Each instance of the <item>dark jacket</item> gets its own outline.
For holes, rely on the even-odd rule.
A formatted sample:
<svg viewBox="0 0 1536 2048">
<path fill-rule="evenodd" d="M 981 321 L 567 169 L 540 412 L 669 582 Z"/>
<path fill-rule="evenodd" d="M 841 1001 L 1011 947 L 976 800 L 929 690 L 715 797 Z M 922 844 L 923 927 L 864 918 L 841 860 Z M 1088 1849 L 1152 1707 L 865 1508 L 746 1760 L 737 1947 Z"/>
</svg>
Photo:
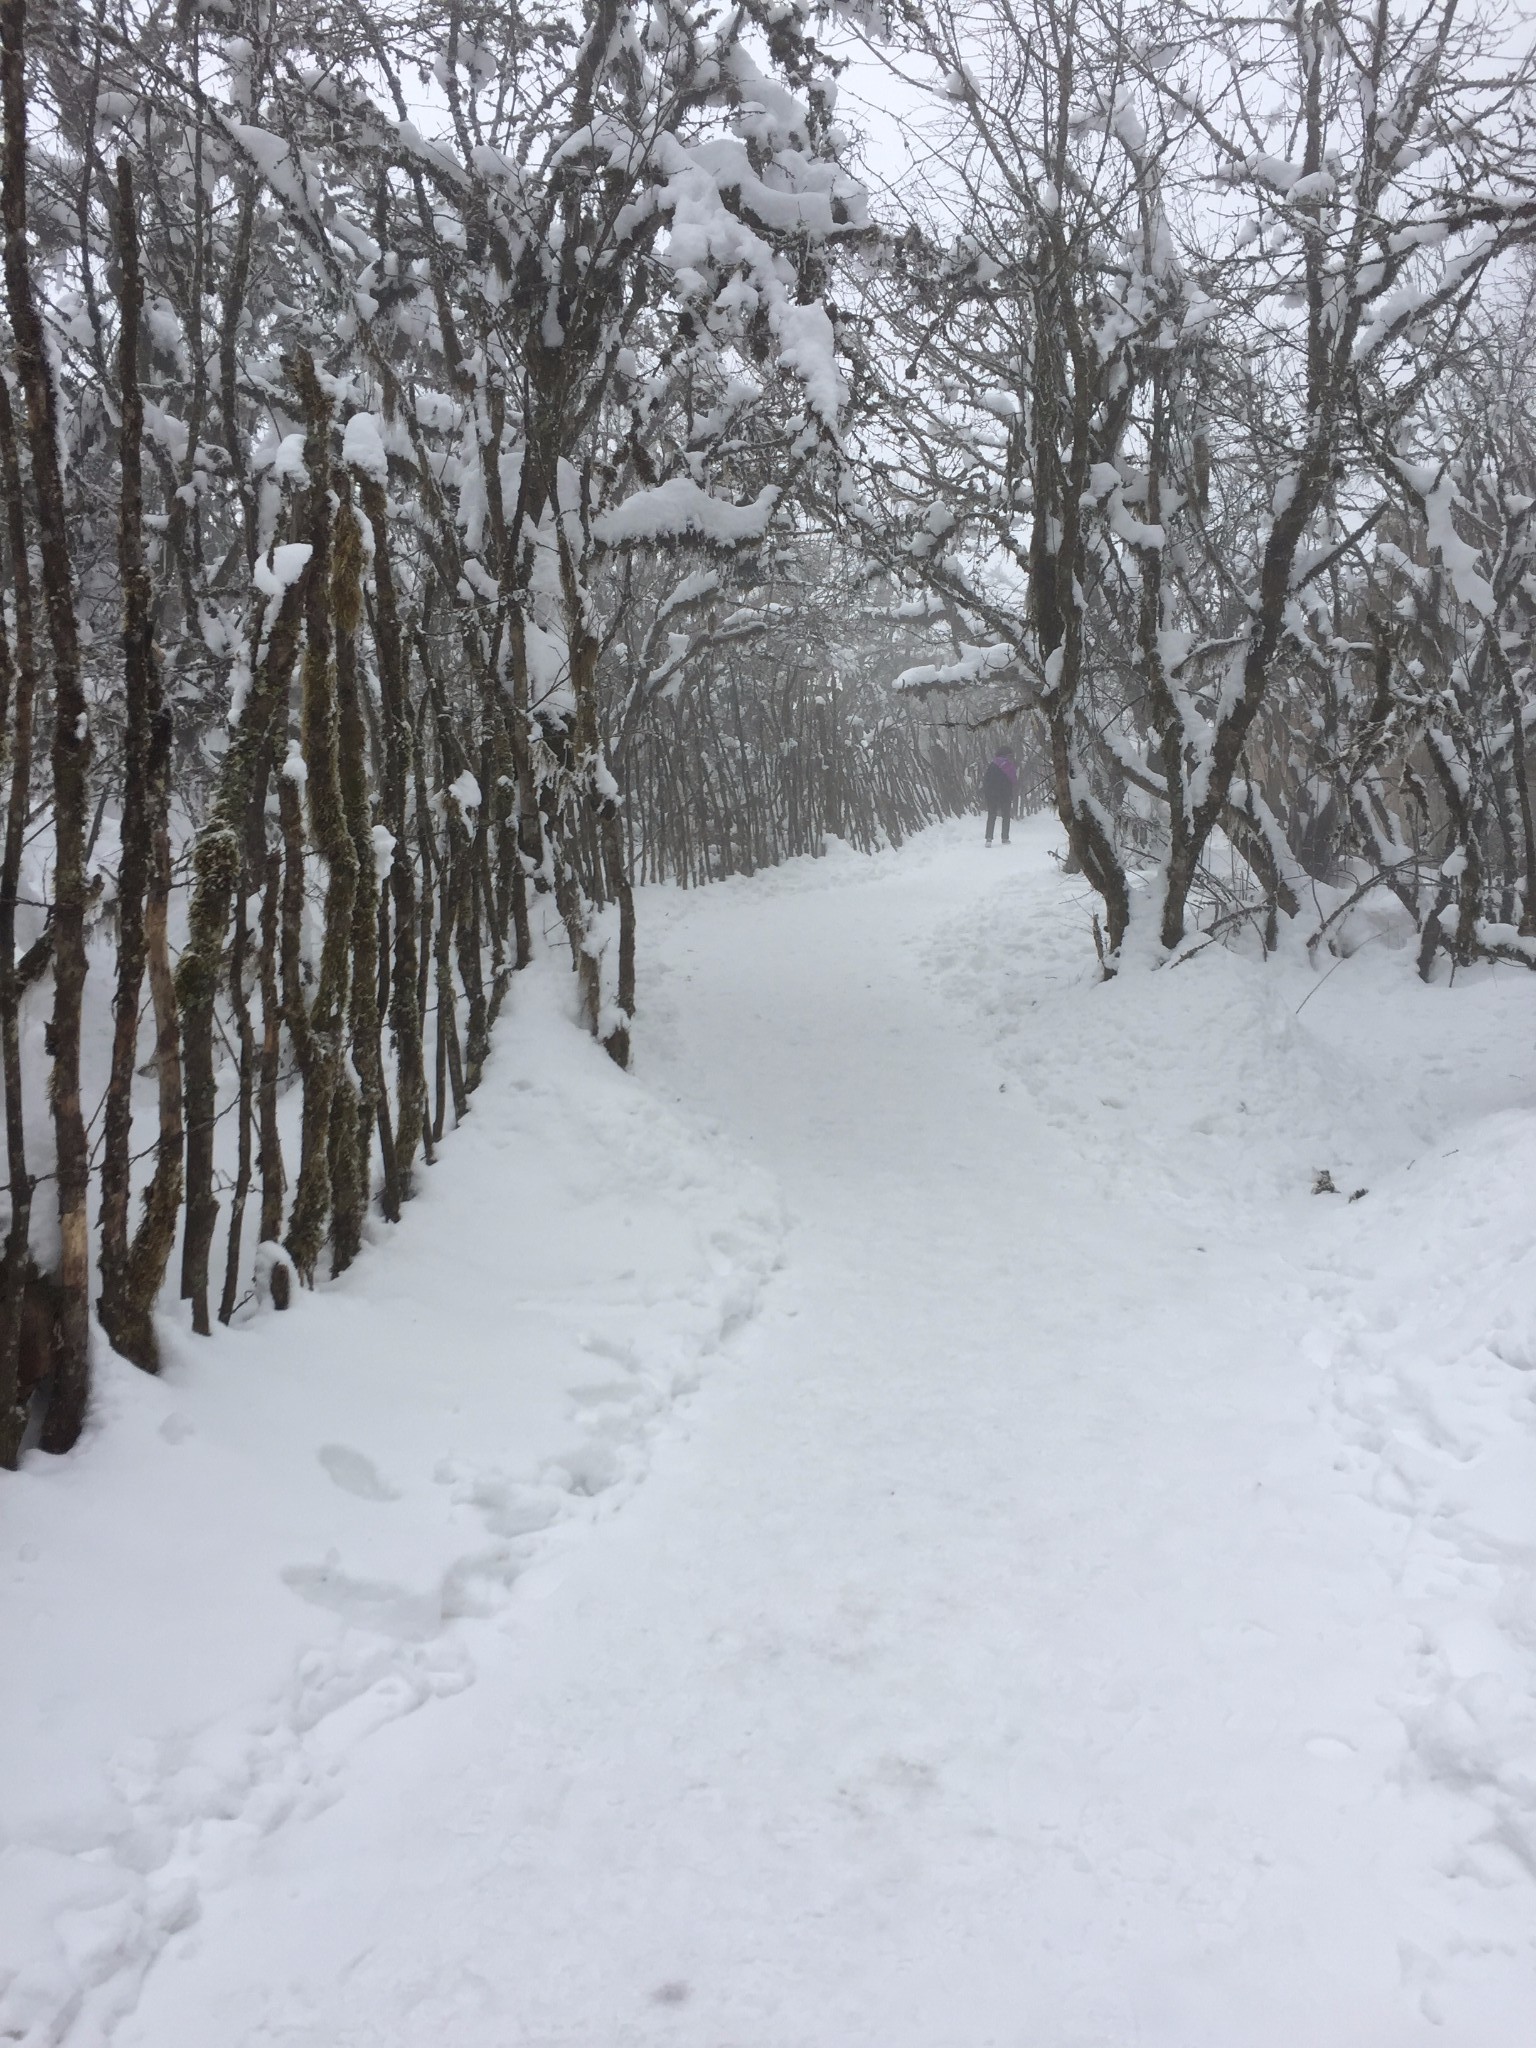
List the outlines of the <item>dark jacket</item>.
<svg viewBox="0 0 1536 2048">
<path fill-rule="evenodd" d="M 1011 808 L 1015 792 L 1015 784 L 996 760 L 988 763 L 983 780 L 983 796 L 989 810 L 1003 811 Z"/>
</svg>

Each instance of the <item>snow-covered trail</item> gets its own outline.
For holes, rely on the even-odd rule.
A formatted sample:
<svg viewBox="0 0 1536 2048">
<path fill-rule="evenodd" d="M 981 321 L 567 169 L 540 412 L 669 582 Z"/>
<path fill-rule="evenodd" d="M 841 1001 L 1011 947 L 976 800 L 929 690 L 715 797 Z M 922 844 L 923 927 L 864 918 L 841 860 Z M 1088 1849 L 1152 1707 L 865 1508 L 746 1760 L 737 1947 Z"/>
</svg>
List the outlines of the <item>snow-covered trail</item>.
<svg viewBox="0 0 1536 2048">
<path fill-rule="evenodd" d="M 1404 1706 L 1424 1678 L 1425 1633 L 1402 1593 L 1412 1525 L 1378 1502 L 1326 1389 L 1331 1329 L 1373 1278 L 1369 1210 L 1314 1200 L 1311 1171 L 1328 1163 L 1343 1186 L 1402 1170 L 1425 1110 L 1401 1071 L 1372 1083 L 1249 967 L 1217 960 L 1112 991 L 1085 988 L 1083 922 L 1036 829 L 1005 853 L 950 831 L 879 864 L 836 860 L 649 906 L 647 1020 L 638 1081 L 707 1121 L 714 1168 L 772 1177 L 787 1216 L 780 1273 L 698 1392 L 661 1427 L 646 1484 L 527 1573 L 476 1651 L 477 1684 L 369 1736 L 329 1811 L 278 1831 L 160 1962 L 115 2038 L 127 2048 L 429 2048 L 1131 2048 L 1521 2047 L 1536 2036 L 1530 1873 L 1471 1860 L 1486 1818 L 1474 1777 L 1417 1769 Z M 443 1307 L 481 1323 L 486 1302 Z"/>
</svg>

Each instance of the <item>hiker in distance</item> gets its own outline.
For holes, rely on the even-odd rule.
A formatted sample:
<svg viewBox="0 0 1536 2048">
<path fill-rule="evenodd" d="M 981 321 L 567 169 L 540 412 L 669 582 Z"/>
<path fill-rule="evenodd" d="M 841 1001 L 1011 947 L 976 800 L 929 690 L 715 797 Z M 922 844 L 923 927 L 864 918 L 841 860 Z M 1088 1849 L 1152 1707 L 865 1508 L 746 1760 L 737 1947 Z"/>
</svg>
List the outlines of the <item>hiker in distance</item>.
<svg viewBox="0 0 1536 2048">
<path fill-rule="evenodd" d="M 993 842 L 994 827 L 1000 816 L 1002 824 L 1002 844 L 1008 844 L 1018 777 L 1018 767 L 1011 752 L 1004 750 L 994 754 L 988 764 L 983 777 L 983 794 L 987 809 L 985 842 L 989 847 Z"/>
</svg>

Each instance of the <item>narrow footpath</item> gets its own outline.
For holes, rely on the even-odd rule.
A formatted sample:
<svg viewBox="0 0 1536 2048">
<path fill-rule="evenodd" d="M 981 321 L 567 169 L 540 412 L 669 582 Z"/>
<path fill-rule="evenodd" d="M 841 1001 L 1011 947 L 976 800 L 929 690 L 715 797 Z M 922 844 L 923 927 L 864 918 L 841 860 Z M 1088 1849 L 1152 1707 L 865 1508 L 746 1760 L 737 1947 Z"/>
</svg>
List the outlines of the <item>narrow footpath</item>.
<svg viewBox="0 0 1536 2048">
<path fill-rule="evenodd" d="M 968 824 L 872 864 L 846 856 L 643 906 L 644 1021 L 635 1082 L 688 1122 L 727 1200 L 746 1184 L 776 1215 L 777 1270 L 724 1317 L 706 1369 L 654 1425 L 645 1478 L 542 1555 L 479 1630 L 475 1682 L 358 1741 L 333 1804 L 272 1831 L 167 1946 L 112 2040 L 134 2048 L 1246 2048 L 1527 2048 L 1536 2028 L 1536 1895 L 1518 1852 L 1479 1863 L 1496 1808 L 1470 1778 L 1425 1767 L 1411 1716 L 1435 1686 L 1403 1576 L 1413 1526 L 1372 1483 L 1380 1457 L 1335 1394 L 1337 1339 L 1376 1275 L 1370 1209 L 1441 1119 L 1488 1109 L 1371 1046 L 1338 1004 L 1398 1001 L 1314 984 L 1217 955 L 1107 990 L 1093 986 L 1086 914 L 1037 825 L 989 852 Z M 483 1344 L 496 1300 L 447 1296 L 437 1342 Z M 1484 1018 L 1506 1105 L 1532 1092 L 1509 1063 L 1511 996 Z M 497 1286 L 526 1290 L 514 1235 Z M 1311 1193 L 1324 1166 L 1343 1190 L 1336 1203 Z"/>
</svg>

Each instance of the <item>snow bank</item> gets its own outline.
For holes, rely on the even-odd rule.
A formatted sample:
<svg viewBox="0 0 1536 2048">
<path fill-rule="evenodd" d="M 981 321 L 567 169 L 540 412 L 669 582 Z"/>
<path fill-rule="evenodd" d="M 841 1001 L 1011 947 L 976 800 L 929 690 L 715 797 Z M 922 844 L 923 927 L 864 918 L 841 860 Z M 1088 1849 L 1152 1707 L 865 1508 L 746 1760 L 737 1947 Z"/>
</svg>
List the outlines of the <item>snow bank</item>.
<svg viewBox="0 0 1536 2048">
<path fill-rule="evenodd" d="M 32 1456 L 4 1488 L 0 1628 L 16 1653 L 0 1697 L 0 2040 L 85 2048 L 109 2038 L 166 1942 L 197 1922 L 209 1893 L 235 1880 L 274 1829 L 327 1807 L 346 1787 L 349 1755 L 375 1731 L 475 1683 L 478 1639 L 530 1569 L 624 1499 L 645 1475 L 652 1441 L 739 1321 L 751 1315 L 778 1250 L 778 1214 L 762 1183 L 611 1063 L 566 1016 L 567 976 L 535 967 L 520 978 L 481 1091 L 398 1230 L 384 1231 L 343 1280 L 201 1344 L 167 1318 L 165 1374 L 152 1380 L 101 1352 L 89 1437 L 67 1461 Z"/>
<path fill-rule="evenodd" d="M 1460 1917 L 1469 1925 L 1499 1924 L 1514 1954 L 1531 1926 L 1531 1879 L 1536 1870 L 1536 1202 L 1530 1169 L 1536 1141 L 1526 1045 L 1517 1043 L 1498 1061 L 1527 1101 L 1478 1116 L 1387 1177 L 1345 1221 L 1319 1290 L 1330 1312 L 1316 1339 L 1341 1441 L 1340 1463 L 1396 1523 L 1389 1558 L 1397 1593 L 1419 1639 L 1414 1684 L 1400 1707 L 1408 1743 L 1402 1778 L 1411 1795 L 1435 1802 L 1449 1840 L 1443 1863 Z M 1431 2017 L 1441 2016 L 1446 1963 L 1426 1958 L 1424 2000 Z"/>
<path fill-rule="evenodd" d="M 1384 1141 L 1392 1157 L 1406 1141 L 1398 1119 L 1383 1133 L 1369 1070 L 1352 1045 L 1335 1046 L 1318 1037 L 1311 1013 L 1295 1014 L 1315 982 L 1310 972 L 1298 981 L 1285 962 L 1256 963 L 1214 946 L 1170 969 L 1099 982 L 1088 924 L 1093 908 L 1085 885 L 1052 901 L 1022 872 L 1015 883 L 984 898 L 933 943 L 929 962 L 953 997 L 982 1021 L 1008 1069 L 1026 1081 L 1041 1112 L 1085 1150 L 1085 1165 L 1107 1185 L 1153 1184 L 1223 1223 L 1268 1228 L 1275 1199 L 1305 1203 L 1316 1171 L 1327 1166 L 1340 1186 L 1368 1181 Z M 1031 845 L 1055 839 L 1055 823 L 1030 820 L 1014 830 Z"/>
</svg>

